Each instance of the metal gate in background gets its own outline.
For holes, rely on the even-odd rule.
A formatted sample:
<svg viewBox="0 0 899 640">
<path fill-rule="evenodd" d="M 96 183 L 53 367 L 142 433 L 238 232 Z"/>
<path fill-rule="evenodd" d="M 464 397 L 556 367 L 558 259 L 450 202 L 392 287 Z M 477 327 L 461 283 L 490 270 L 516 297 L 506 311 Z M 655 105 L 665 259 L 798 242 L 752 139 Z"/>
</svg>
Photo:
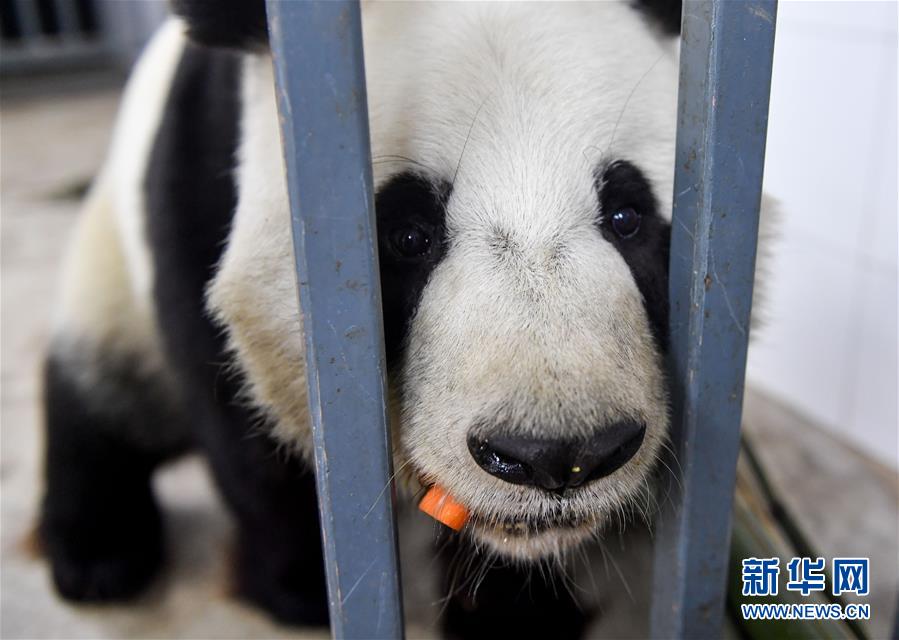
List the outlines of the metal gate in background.
<svg viewBox="0 0 899 640">
<path fill-rule="evenodd" d="M 167 15 L 167 4 L 161 0 L 0 0 L 0 73 L 7 75 L 43 72 L 56 72 L 106 66 L 128 67 L 146 42 Z"/>
<path fill-rule="evenodd" d="M 306 362 L 333 633 L 336 638 L 399 638 L 404 634 L 392 492 L 381 490 L 391 479 L 390 445 L 385 412 L 385 370 L 359 2 L 267 0 L 288 179 L 300 302 L 306 334 Z M 671 367 L 674 376 L 672 434 L 681 472 L 669 510 L 662 514 L 657 542 L 652 631 L 656 638 L 721 638 L 732 502 L 739 437 L 766 132 L 777 0 L 692 0 L 684 3 L 670 287 L 671 309 Z M 351 289 L 341 286 L 349 277 L 361 284 Z M 332 265 L 342 263 L 339 279 Z"/>
</svg>

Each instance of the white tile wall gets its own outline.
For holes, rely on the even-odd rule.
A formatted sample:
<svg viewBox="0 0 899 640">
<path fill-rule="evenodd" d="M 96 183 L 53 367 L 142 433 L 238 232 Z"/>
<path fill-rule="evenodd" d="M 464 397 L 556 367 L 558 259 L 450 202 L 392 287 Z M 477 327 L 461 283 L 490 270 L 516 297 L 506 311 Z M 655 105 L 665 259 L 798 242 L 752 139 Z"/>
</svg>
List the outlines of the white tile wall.
<svg viewBox="0 0 899 640">
<path fill-rule="evenodd" d="M 890 465 L 899 467 L 897 408 L 897 297 L 899 290 L 899 236 L 897 230 L 897 6 L 896 2 L 784 2 L 779 6 L 767 154 L 765 188 L 782 202 L 783 219 L 768 282 L 767 325 L 756 335 L 749 354 L 748 376 L 750 383 L 781 398 Z"/>
</svg>

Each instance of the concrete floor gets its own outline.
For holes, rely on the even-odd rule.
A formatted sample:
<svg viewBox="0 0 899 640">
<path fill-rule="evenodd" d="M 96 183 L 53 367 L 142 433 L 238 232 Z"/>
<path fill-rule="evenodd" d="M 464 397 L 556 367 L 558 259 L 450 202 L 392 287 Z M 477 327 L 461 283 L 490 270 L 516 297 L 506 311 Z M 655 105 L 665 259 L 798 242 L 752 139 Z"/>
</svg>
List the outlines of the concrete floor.
<svg viewBox="0 0 899 640">
<path fill-rule="evenodd" d="M 0 635 L 4 638 L 300 638 L 327 637 L 326 633 L 290 630 L 273 625 L 264 615 L 235 601 L 227 593 L 228 573 L 225 561 L 232 524 L 212 488 L 202 461 L 190 458 L 160 474 L 158 486 L 167 514 L 172 557 L 166 574 L 149 593 L 131 606 L 73 607 L 57 599 L 50 585 L 46 564 L 33 554 L 28 542 L 40 489 L 39 466 L 38 360 L 48 336 L 58 264 L 78 207 L 77 194 L 101 163 L 119 96 L 116 87 L 89 91 L 25 92 L 31 96 L 5 91 L 0 108 L 0 207 L 0 267 L 2 274 L 0 412 L 2 447 L 0 462 L 0 562 Z M 872 557 L 874 585 L 870 599 L 875 613 L 871 629 L 875 637 L 886 637 L 896 597 L 897 555 L 897 476 L 824 435 L 800 416 L 751 392 L 746 403 L 747 429 L 756 441 L 777 486 L 790 488 L 784 499 L 808 529 L 812 542 L 827 555 L 863 555 Z M 423 620 L 410 630 L 409 637 L 434 636 L 429 620 L 436 609 L 430 590 L 407 582 L 407 611 Z M 403 539 L 404 565 L 409 565 L 428 544 L 428 526 L 423 537 Z"/>
</svg>

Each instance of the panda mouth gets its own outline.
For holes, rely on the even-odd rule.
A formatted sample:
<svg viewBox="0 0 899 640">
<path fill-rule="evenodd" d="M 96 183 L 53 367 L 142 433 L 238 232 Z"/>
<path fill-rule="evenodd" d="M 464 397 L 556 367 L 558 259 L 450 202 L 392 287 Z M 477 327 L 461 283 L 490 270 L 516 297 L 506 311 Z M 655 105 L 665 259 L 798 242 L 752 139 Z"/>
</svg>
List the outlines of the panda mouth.
<svg viewBox="0 0 899 640">
<path fill-rule="evenodd" d="M 473 513 L 469 523 L 474 527 L 510 538 L 527 538 L 547 533 L 563 531 L 575 531 L 588 526 L 592 526 L 597 522 L 595 517 L 560 516 L 536 519 L 530 518 L 509 518 L 501 519 L 484 517 Z"/>
<path fill-rule="evenodd" d="M 524 562 L 533 562 L 545 557 L 558 556 L 590 539 L 595 533 L 598 517 L 570 518 L 555 517 L 551 518 L 504 519 L 472 517 L 466 528 L 470 535 L 479 545 L 483 544 L 497 554 Z"/>
<path fill-rule="evenodd" d="M 546 534 L 555 533 L 574 532 L 594 527 L 598 522 L 598 514 L 576 514 L 560 512 L 545 514 L 538 517 L 527 515 L 506 516 L 494 514 L 487 514 L 472 510 L 468 513 L 465 528 L 505 539 L 525 539 Z M 434 483 L 419 477 L 419 486 L 433 487 Z"/>
<path fill-rule="evenodd" d="M 488 509 L 468 508 L 467 519 L 458 529 L 450 523 L 443 524 L 473 539 L 477 545 L 483 545 L 494 553 L 522 562 L 531 562 L 543 557 L 558 556 L 590 539 L 600 526 L 604 518 L 602 511 L 583 511 L 571 508 L 561 495 L 555 497 L 561 502 L 553 508 L 537 513 L 524 509 L 505 514 Z M 431 487 L 435 484 L 422 474 L 417 477 L 419 487 Z M 429 515 L 443 522 L 427 510 L 423 509 Z"/>
</svg>

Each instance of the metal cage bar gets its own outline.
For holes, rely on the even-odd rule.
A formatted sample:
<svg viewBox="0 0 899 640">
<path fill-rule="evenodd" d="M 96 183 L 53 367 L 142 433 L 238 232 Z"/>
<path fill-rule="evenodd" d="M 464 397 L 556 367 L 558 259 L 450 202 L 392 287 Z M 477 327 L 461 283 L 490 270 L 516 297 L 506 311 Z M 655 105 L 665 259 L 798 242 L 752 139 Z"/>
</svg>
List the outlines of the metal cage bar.
<svg viewBox="0 0 899 640">
<path fill-rule="evenodd" d="M 33 0 L 14 0 L 13 4 L 15 8 L 19 26 L 23 40 L 32 41 L 36 41 L 43 36 L 41 29 L 40 18 L 38 11 L 37 3 Z"/>
<path fill-rule="evenodd" d="M 761 195 L 777 0 L 692 0 L 683 4 L 679 104 L 670 268 L 670 352 L 673 406 L 671 436 L 677 463 L 671 466 L 681 476 L 670 486 L 670 502 L 659 519 L 656 543 L 651 635 L 656 638 L 721 638 L 736 463 L 739 449 L 741 414 Z"/>
<path fill-rule="evenodd" d="M 75 3 L 71 0 L 54 0 L 53 5 L 59 24 L 59 37 L 63 40 L 69 40 L 80 41 L 85 38 L 79 22 Z"/>
<path fill-rule="evenodd" d="M 391 454 L 385 402 L 385 365 L 367 111 L 359 4 L 355 1 L 296 2 L 289 0 L 267 0 L 267 6 L 288 181 L 299 296 L 304 324 L 308 391 L 333 636 L 337 638 L 401 638 L 403 622 L 391 478 Z"/>
</svg>

